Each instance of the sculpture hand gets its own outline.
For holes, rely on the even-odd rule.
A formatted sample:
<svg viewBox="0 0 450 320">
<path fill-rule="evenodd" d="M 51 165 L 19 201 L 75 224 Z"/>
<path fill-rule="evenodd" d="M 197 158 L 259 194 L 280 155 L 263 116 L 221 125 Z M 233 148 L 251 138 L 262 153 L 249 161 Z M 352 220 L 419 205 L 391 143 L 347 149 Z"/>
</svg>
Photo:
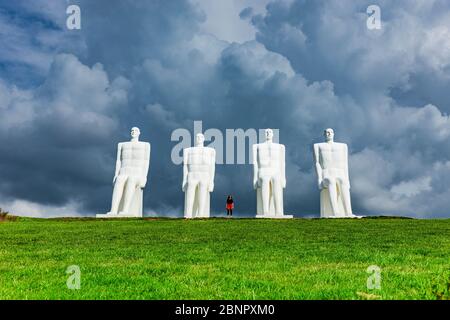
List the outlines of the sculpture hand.
<svg viewBox="0 0 450 320">
<path fill-rule="evenodd" d="M 319 190 L 322 190 L 324 188 L 323 184 L 323 180 L 318 180 L 318 186 Z"/>
<path fill-rule="evenodd" d="M 114 185 L 117 179 L 117 175 L 115 175 L 113 179 L 113 183 Z"/>
<path fill-rule="evenodd" d="M 185 181 L 183 181 L 182 186 L 182 191 L 185 192 L 186 192 L 187 186 L 187 182 Z"/>
<path fill-rule="evenodd" d="M 141 187 L 139 188 L 143 188 L 141 189 L 145 188 L 147 181 L 147 179 L 143 178 L 140 182 L 139 186 Z"/>
<path fill-rule="evenodd" d="M 208 190 L 209 192 L 213 192 L 214 188 L 214 183 L 210 183 L 209 186 Z"/>
<path fill-rule="evenodd" d="M 282 187 L 283 189 L 286 188 L 286 179 L 283 179 L 282 182 Z"/>
<path fill-rule="evenodd" d="M 258 180 L 256 179 L 254 180 L 253 181 L 253 185 L 254 189 L 257 189 L 258 187 Z"/>
</svg>

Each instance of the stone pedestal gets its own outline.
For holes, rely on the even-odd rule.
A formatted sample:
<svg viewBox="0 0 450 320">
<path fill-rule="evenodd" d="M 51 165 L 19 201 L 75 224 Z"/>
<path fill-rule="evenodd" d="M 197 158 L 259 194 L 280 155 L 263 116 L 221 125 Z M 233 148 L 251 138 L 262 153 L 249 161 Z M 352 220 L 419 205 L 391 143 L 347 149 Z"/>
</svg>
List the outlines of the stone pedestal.
<svg viewBox="0 0 450 320">
<path fill-rule="evenodd" d="M 133 199 L 131 203 L 129 211 L 127 213 L 111 214 L 97 214 L 96 217 L 99 218 L 131 218 L 129 217 L 138 218 L 142 218 L 143 216 L 143 189 L 139 188 L 135 191 L 133 198 Z M 123 207 L 123 199 L 122 199 L 119 206 L 119 211 L 120 213 Z"/>
<path fill-rule="evenodd" d="M 259 218 L 266 219 L 292 219 L 293 217 L 293 215 L 256 215 L 256 218 L 261 219 Z"/>
</svg>

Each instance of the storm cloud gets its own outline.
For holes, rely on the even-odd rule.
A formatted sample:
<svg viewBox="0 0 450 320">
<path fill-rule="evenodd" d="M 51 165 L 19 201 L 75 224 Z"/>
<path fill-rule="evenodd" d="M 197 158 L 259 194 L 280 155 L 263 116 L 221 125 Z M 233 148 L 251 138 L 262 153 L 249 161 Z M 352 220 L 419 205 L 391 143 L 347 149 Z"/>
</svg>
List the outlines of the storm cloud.
<svg viewBox="0 0 450 320">
<path fill-rule="evenodd" d="M 143 140 L 152 142 L 152 150 L 149 180 L 144 197 L 147 214 L 181 216 L 184 196 L 181 191 L 182 167 L 171 162 L 171 151 L 177 142 L 171 141 L 171 133 L 180 127 L 193 131 L 193 122 L 201 119 L 204 129 L 217 128 L 225 135 L 225 129 L 277 128 L 287 151 L 287 188 L 285 194 L 285 211 L 300 216 L 318 216 L 319 200 L 311 153 L 312 144 L 321 140 L 323 128 L 334 127 L 337 140 L 349 144 L 352 200 L 355 213 L 369 215 L 389 214 L 422 217 L 448 217 L 450 204 L 450 119 L 450 4 L 446 1 L 378 1 L 382 19 L 382 30 L 368 30 L 366 9 L 374 1 L 313 1 L 301 0 L 262 2 L 243 0 L 224 7 L 223 19 L 211 19 L 217 12 L 203 1 L 60 1 L 52 6 L 39 5 L 42 1 L 0 1 L 0 206 L 23 215 L 91 215 L 109 210 L 117 142 L 127 140 L 131 126 L 140 126 Z M 222 213 L 226 194 L 234 194 L 237 215 L 252 215 L 255 211 L 251 164 L 239 165 L 217 165 L 215 187 L 211 202 L 214 213 Z M 82 30 L 67 30 L 65 26 L 66 8 L 70 4 L 79 4 L 82 14 Z M 237 21 L 247 26 L 243 35 L 237 28 L 226 29 Z"/>
</svg>

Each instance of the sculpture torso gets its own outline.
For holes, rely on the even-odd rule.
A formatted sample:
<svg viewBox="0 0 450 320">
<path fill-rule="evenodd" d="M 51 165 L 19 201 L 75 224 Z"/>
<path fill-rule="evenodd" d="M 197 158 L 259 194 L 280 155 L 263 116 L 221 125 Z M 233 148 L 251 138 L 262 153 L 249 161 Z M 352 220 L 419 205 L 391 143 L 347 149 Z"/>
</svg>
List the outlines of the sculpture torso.
<svg viewBox="0 0 450 320">
<path fill-rule="evenodd" d="M 318 147 L 319 157 L 318 161 L 323 171 L 323 177 L 334 177 L 343 179 L 347 180 L 346 169 L 347 165 L 347 144 L 342 143 L 331 142 L 333 143 L 319 143 L 315 145 Z"/>
<path fill-rule="evenodd" d="M 147 162 L 146 155 L 147 149 L 149 144 L 146 142 L 136 141 L 138 142 L 129 141 L 131 142 L 126 142 L 120 143 L 121 147 L 121 157 L 120 155 L 121 162 L 120 175 L 136 176 L 139 177 L 146 173 L 144 171 Z"/>
<path fill-rule="evenodd" d="M 257 144 L 256 151 L 257 149 L 257 164 L 259 171 L 259 175 L 265 175 L 269 174 L 272 175 L 276 175 L 280 173 L 281 165 L 281 154 L 283 146 L 281 144 L 270 142 L 272 143 L 263 143 Z"/>
<path fill-rule="evenodd" d="M 196 175 L 209 175 L 210 170 L 212 165 L 214 165 L 214 149 L 207 147 L 192 147 L 184 149 L 187 154 L 187 166 L 189 175 L 195 174 Z"/>
</svg>

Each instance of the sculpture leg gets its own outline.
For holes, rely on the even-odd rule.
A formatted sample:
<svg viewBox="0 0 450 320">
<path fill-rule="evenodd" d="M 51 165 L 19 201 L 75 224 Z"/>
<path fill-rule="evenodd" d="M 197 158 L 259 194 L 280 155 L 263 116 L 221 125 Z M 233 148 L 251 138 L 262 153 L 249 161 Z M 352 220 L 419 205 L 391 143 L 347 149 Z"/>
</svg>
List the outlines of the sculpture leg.
<svg viewBox="0 0 450 320">
<path fill-rule="evenodd" d="M 333 213 L 333 216 L 337 216 L 339 213 L 338 214 L 339 208 L 338 210 L 337 193 L 337 188 L 336 181 L 334 180 L 330 180 L 328 184 L 328 190 L 330 198 L 331 205 Z"/>
<path fill-rule="evenodd" d="M 279 179 L 273 179 L 272 184 L 272 189 L 274 198 L 275 214 L 276 215 L 283 215 L 282 208 L 282 188 Z"/>
<path fill-rule="evenodd" d="M 195 196 L 195 192 L 197 185 L 196 183 L 188 182 L 188 186 L 186 191 L 186 195 L 185 214 L 185 218 L 192 218 L 193 216 L 193 209 Z"/>
<path fill-rule="evenodd" d="M 118 212 L 120 201 L 122 197 L 124 189 L 124 185 L 126 181 L 126 177 L 122 176 L 119 176 L 116 181 L 113 190 L 112 201 L 111 210 L 108 214 L 117 214 Z"/>
<path fill-rule="evenodd" d="M 263 206 L 263 213 L 264 215 L 268 215 L 269 214 L 270 196 L 270 180 L 266 178 L 262 178 L 261 185 L 261 190 Z"/>
<path fill-rule="evenodd" d="M 345 215 L 348 216 L 352 216 L 351 198 L 350 197 L 350 189 L 348 185 L 341 183 L 340 182 L 341 197 L 342 195 L 344 205 Z"/>
<path fill-rule="evenodd" d="M 124 194 L 124 204 L 122 212 L 126 214 L 130 213 L 129 212 L 130 205 L 133 198 L 135 192 L 138 186 L 137 181 L 137 179 L 133 178 L 129 178 L 126 184 Z"/>
<path fill-rule="evenodd" d="M 207 183 L 201 182 L 200 183 L 198 187 L 199 205 L 199 212 L 198 212 L 200 216 L 204 216 L 205 211 L 206 201 L 208 194 Z"/>
</svg>

